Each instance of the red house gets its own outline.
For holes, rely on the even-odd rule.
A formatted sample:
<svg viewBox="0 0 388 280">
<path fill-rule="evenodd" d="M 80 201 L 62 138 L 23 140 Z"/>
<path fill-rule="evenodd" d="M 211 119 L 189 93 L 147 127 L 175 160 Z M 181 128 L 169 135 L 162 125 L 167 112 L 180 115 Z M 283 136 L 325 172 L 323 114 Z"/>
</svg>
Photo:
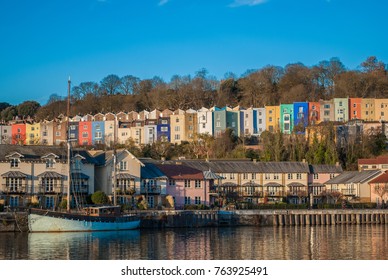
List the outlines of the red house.
<svg viewBox="0 0 388 280">
<path fill-rule="evenodd" d="M 19 123 L 15 124 L 12 124 L 12 139 L 11 143 L 13 144 L 17 144 L 22 145 L 26 144 L 26 124 L 24 123 Z"/>
<path fill-rule="evenodd" d="M 79 124 L 79 145 L 84 146 L 88 145 L 92 145 L 92 122 L 90 121 L 80 121 Z"/>
</svg>

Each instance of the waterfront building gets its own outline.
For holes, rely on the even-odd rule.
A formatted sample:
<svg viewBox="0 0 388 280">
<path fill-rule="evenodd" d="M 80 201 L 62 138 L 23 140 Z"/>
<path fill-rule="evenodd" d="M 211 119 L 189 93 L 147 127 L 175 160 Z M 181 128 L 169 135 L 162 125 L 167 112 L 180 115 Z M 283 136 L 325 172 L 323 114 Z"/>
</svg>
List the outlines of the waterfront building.
<svg viewBox="0 0 388 280">
<path fill-rule="evenodd" d="M 95 191 L 101 191 L 107 194 L 110 198 L 112 202 L 115 200 L 113 191 L 115 186 L 116 190 L 116 195 L 117 203 L 127 205 L 134 206 L 136 195 L 140 195 L 141 168 L 143 167 L 143 163 L 127 150 L 125 149 L 118 149 L 115 154 L 113 150 L 107 151 L 97 151 L 92 155 L 96 163 L 95 174 Z"/>
<path fill-rule="evenodd" d="M 333 100 L 321 100 L 319 101 L 320 105 L 320 120 L 324 122 L 335 121 L 334 106 Z"/>
<path fill-rule="evenodd" d="M 334 120 L 340 122 L 347 122 L 349 118 L 349 103 L 348 98 L 335 98 L 333 99 L 334 107 Z"/>
<path fill-rule="evenodd" d="M 308 121 L 309 111 L 308 112 L 309 107 L 308 102 L 295 102 L 293 103 L 294 121 L 294 126 L 293 131 L 294 129 L 297 133 L 301 133 L 303 134 L 305 133 L 305 129 L 308 125 Z"/>
<path fill-rule="evenodd" d="M 204 205 L 209 206 L 209 185 L 205 179 L 204 175 L 202 171 L 182 164 L 166 164 L 158 164 L 157 166 L 163 174 L 167 177 L 167 181 L 166 194 L 172 196 L 174 203 L 175 209 L 182 209 L 186 206 L 191 205 Z"/>
<path fill-rule="evenodd" d="M 240 128 L 240 111 L 236 110 L 239 108 L 233 109 L 232 109 L 228 107 L 224 107 L 223 110 L 225 110 L 226 116 L 226 127 L 227 129 L 231 129 L 234 135 L 236 136 L 240 136 L 241 131 Z"/>
<path fill-rule="evenodd" d="M 173 204 L 172 200 L 168 200 L 167 195 L 167 186 L 168 178 L 160 169 L 157 164 L 157 162 L 151 159 L 139 159 L 142 163 L 141 172 L 140 195 L 147 203 L 147 208 L 162 208 L 162 206 L 166 206 L 168 208 L 173 208 Z"/>
<path fill-rule="evenodd" d="M 290 134 L 293 132 L 294 126 L 294 105 L 292 104 L 281 104 L 280 107 L 280 121 L 279 123 L 280 127 L 280 131 L 285 134 Z"/>
<path fill-rule="evenodd" d="M 383 173 L 381 170 L 364 170 L 362 171 L 346 171 L 335 177 L 325 182 L 326 190 L 329 194 L 330 199 L 333 200 L 340 199 L 341 197 L 349 201 L 362 202 L 371 202 L 371 192 L 369 182 Z"/>
<path fill-rule="evenodd" d="M 213 112 L 210 110 L 206 108 L 203 107 L 197 111 L 197 122 L 198 120 L 197 129 L 199 134 L 206 134 L 212 135 L 213 133 Z"/>
<path fill-rule="evenodd" d="M 43 208 L 51 209 L 58 206 L 66 193 L 66 185 L 68 182 L 67 148 L 59 146 L 35 146 L 1 145 L 0 152 L 1 183 L 0 185 L 2 198 L 7 206 L 15 207 L 26 206 L 31 203 L 36 204 Z M 82 194 L 84 199 L 88 195 L 94 193 L 94 162 L 85 150 L 78 150 L 72 156 L 72 160 L 77 167 L 71 175 L 72 177 L 73 188 L 78 193 Z"/>
<path fill-rule="evenodd" d="M 254 109 L 257 113 L 257 125 L 258 135 L 259 135 L 264 131 L 265 131 L 267 126 L 266 125 L 266 109 L 264 108 L 256 108 L 258 109 Z"/>
<path fill-rule="evenodd" d="M 356 119 L 362 119 L 362 98 L 349 98 L 349 120 Z"/>
<path fill-rule="evenodd" d="M 361 119 L 365 120 L 366 121 L 375 121 L 375 99 L 373 98 L 363 98 L 361 101 Z"/>
<path fill-rule="evenodd" d="M 374 120 L 377 121 L 387 121 L 388 119 L 388 99 L 375 99 L 375 115 Z"/>
<path fill-rule="evenodd" d="M 27 122 L 26 125 L 26 139 L 25 143 L 28 145 L 36 145 L 41 144 L 41 134 L 40 130 L 41 124 L 32 122 L 32 123 Z"/>
<path fill-rule="evenodd" d="M 217 137 L 221 136 L 221 134 L 225 132 L 227 127 L 226 126 L 226 110 L 222 110 L 222 109 L 217 107 L 213 107 L 212 109 L 213 117 L 213 123 L 212 128 L 213 126 L 213 131 L 212 135 L 215 137 Z"/>
<path fill-rule="evenodd" d="M 369 182 L 370 188 L 371 198 L 371 202 L 373 203 L 377 203 L 377 205 L 381 205 L 383 203 L 387 203 L 388 199 L 388 191 L 387 193 L 388 187 L 388 173 L 386 170 L 384 173 L 380 174 L 380 175 Z"/>
<path fill-rule="evenodd" d="M 247 136 L 253 136 L 258 135 L 258 110 L 251 107 L 250 108 L 244 109 L 241 110 L 240 123 L 240 130 L 242 130 L 242 135 Z"/>
<path fill-rule="evenodd" d="M 104 144 L 109 147 L 113 147 L 113 145 L 117 142 L 118 134 L 118 128 L 117 130 L 118 125 L 115 119 L 112 120 L 106 116 L 105 115 L 104 126 L 104 131 L 105 133 L 104 138 L 105 142 Z"/>
<path fill-rule="evenodd" d="M 325 183 L 326 182 L 334 178 L 339 175 L 344 171 L 341 166 L 338 162 L 334 165 L 324 164 L 309 164 L 310 171 L 308 175 L 308 192 L 313 201 L 314 204 L 318 204 L 323 202 L 323 196 L 326 190 Z"/>
<path fill-rule="evenodd" d="M 79 122 L 71 121 L 69 125 L 68 133 L 69 133 L 68 137 L 69 139 L 74 141 L 78 141 L 79 137 Z"/>
<path fill-rule="evenodd" d="M 320 110 L 320 103 L 318 102 L 308 102 L 308 113 L 309 111 L 308 118 L 308 123 L 309 125 L 313 125 L 317 124 L 321 121 Z"/>
<path fill-rule="evenodd" d="M 0 124 L 0 144 L 11 144 L 12 136 L 12 126 L 10 125 Z"/>
<path fill-rule="evenodd" d="M 266 130 L 270 132 L 275 132 L 279 130 L 280 112 L 280 106 L 265 106 L 266 114 Z"/>
<path fill-rule="evenodd" d="M 53 132 L 54 128 L 53 127 L 53 121 L 45 120 L 41 122 L 40 140 L 40 144 L 45 145 L 54 145 L 54 141 Z"/>
</svg>

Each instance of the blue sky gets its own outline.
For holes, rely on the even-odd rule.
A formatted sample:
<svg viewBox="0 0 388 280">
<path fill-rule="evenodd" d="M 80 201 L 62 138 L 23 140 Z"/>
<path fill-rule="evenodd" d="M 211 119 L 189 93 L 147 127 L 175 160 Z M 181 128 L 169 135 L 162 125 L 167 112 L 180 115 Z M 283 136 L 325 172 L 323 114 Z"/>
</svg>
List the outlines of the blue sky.
<svg viewBox="0 0 388 280">
<path fill-rule="evenodd" d="M 197 70 L 205 68 L 220 80 L 226 72 L 232 72 L 239 76 L 249 69 L 258 69 L 270 64 L 283 67 L 289 63 L 299 62 L 311 66 L 337 56 L 348 69 L 354 69 L 370 55 L 388 64 L 388 42 L 386 16 L 388 1 L 376 0 L 361 1 L 351 0 L 119 0 L 0 0 L 0 102 L 7 102 L 16 105 L 27 100 L 34 100 L 44 105 L 51 94 L 66 95 L 68 75 L 72 77 L 72 86 L 87 81 L 99 82 L 108 74 L 133 75 L 143 79 L 159 76 L 168 82 L 173 75 L 194 75 Z"/>
</svg>

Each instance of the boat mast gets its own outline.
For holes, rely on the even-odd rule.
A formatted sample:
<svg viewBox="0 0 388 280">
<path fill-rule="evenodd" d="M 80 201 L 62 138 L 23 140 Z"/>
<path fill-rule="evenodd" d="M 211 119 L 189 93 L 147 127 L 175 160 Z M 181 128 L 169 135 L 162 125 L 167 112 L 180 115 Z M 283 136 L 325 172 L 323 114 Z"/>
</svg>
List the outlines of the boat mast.
<svg viewBox="0 0 388 280">
<path fill-rule="evenodd" d="M 67 110 L 67 155 L 68 173 L 68 177 L 67 196 L 67 212 L 70 212 L 70 199 L 71 181 L 71 164 L 70 159 L 71 161 L 70 152 L 70 124 L 69 126 L 70 118 L 70 93 L 71 81 L 69 76 L 68 83 L 68 91 Z"/>
<path fill-rule="evenodd" d="M 114 148 L 113 157 L 113 203 L 116 207 L 117 203 L 116 186 L 116 168 L 117 162 L 116 151 Z"/>
</svg>

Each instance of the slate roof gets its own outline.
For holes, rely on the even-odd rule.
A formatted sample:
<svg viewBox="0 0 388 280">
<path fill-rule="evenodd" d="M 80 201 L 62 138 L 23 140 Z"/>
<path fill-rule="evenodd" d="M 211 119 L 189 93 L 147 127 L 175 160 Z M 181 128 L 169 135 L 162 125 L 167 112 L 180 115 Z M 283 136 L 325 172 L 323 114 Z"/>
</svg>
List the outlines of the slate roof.
<svg viewBox="0 0 388 280">
<path fill-rule="evenodd" d="M 339 175 L 325 182 L 325 184 L 342 184 L 359 183 L 363 183 L 368 180 L 373 178 L 378 175 L 381 174 L 381 170 L 368 170 L 364 171 L 360 171 L 362 172 L 356 171 L 346 171 Z"/>
<path fill-rule="evenodd" d="M 388 157 L 386 156 L 382 156 L 380 157 L 369 159 L 359 159 L 358 162 L 359 165 L 366 164 L 388 164 Z"/>
<path fill-rule="evenodd" d="M 43 161 L 42 157 L 50 154 L 54 154 L 58 156 L 58 161 L 65 162 L 67 161 L 67 147 L 63 146 L 40 145 L 36 145 L 26 146 L 18 145 L 0 144 L 0 161 L 4 161 L 9 160 L 5 157 L 16 152 L 24 156 L 20 159 L 23 161 Z M 95 164 L 96 162 L 94 158 L 89 154 L 87 150 L 83 149 L 72 149 L 72 156 L 79 154 L 85 158 L 84 163 L 90 163 Z"/>
<path fill-rule="evenodd" d="M 310 164 L 309 166 L 311 175 L 312 174 L 325 173 L 342 173 L 343 171 L 342 166 L 340 165 L 319 164 Z"/>
<path fill-rule="evenodd" d="M 141 167 L 141 178 L 146 179 L 167 179 L 166 173 L 165 175 L 155 164 L 147 162 L 146 163 L 142 161 L 142 162 L 144 166 Z"/>
<path fill-rule="evenodd" d="M 157 164 L 156 167 L 168 177 L 173 179 L 180 180 L 186 179 L 195 180 L 202 180 L 204 179 L 204 175 L 202 171 L 185 165 L 179 164 Z"/>
<path fill-rule="evenodd" d="M 60 174 L 56 172 L 51 171 L 48 171 L 44 172 L 38 175 L 38 177 L 44 178 L 48 178 L 57 179 L 63 178 L 63 175 Z"/>
<path fill-rule="evenodd" d="M 2 177 L 7 178 L 27 178 L 28 176 L 28 175 L 23 173 L 19 171 L 11 171 L 7 172 L 1 175 Z"/>
<path fill-rule="evenodd" d="M 310 171 L 308 163 L 300 162 L 256 162 L 249 160 L 213 160 L 209 161 L 201 160 L 182 160 L 178 162 L 180 162 L 184 165 L 186 165 L 203 171 L 210 170 L 217 173 L 309 173 Z"/>
</svg>

